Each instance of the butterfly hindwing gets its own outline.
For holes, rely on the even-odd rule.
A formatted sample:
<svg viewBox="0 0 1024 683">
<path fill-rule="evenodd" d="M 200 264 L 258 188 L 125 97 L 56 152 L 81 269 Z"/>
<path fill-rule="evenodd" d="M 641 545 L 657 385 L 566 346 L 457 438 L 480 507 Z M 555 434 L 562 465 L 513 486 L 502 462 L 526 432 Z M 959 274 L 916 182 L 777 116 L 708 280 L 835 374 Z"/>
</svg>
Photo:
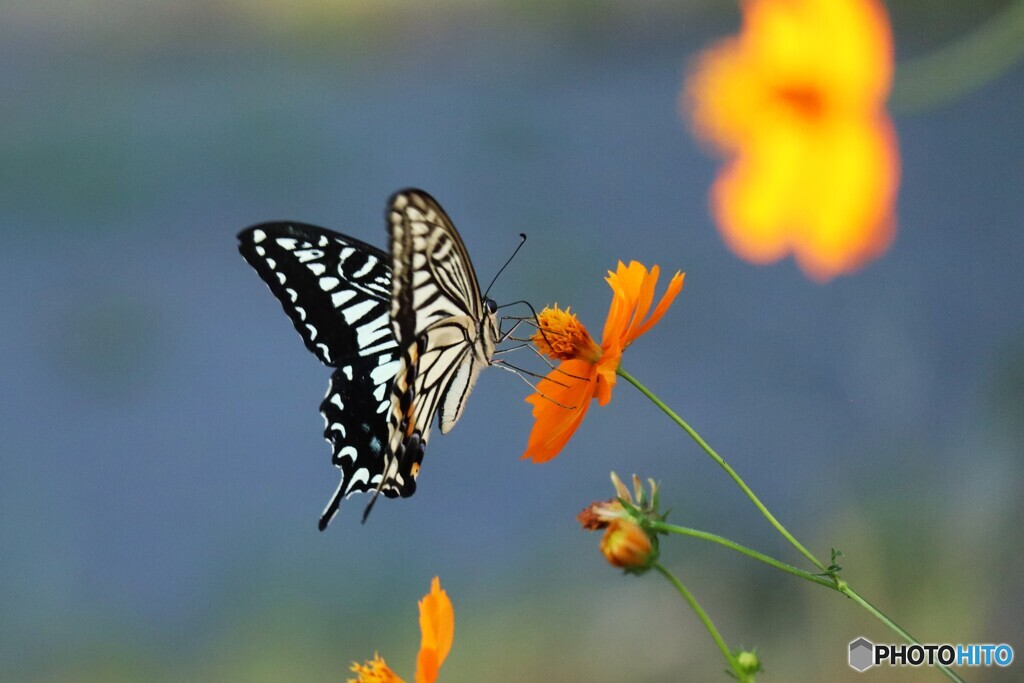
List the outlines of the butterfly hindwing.
<svg viewBox="0 0 1024 683">
<path fill-rule="evenodd" d="M 377 367 L 371 367 L 365 362 L 336 369 L 332 375 L 327 393 L 321 405 L 321 413 L 324 419 L 324 436 L 332 444 L 333 464 L 341 470 L 341 480 L 334 495 L 321 515 L 319 526 L 323 530 L 334 516 L 342 499 L 356 492 L 375 491 L 381 483 L 387 460 L 387 411 L 390 406 L 391 384 L 400 363 L 387 354 L 381 356 Z M 403 490 L 393 482 L 385 481 L 380 491 L 389 498 L 404 494 Z"/>
</svg>

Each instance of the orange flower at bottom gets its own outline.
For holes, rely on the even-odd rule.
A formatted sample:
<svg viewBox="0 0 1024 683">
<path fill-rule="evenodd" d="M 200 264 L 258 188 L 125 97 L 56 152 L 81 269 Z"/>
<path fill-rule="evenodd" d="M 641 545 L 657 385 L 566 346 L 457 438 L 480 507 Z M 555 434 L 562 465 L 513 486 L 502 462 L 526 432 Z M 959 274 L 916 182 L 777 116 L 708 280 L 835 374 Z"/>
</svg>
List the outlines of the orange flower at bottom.
<svg viewBox="0 0 1024 683">
<path fill-rule="evenodd" d="M 448 655 L 452 645 L 454 632 L 454 614 L 452 604 L 445 591 L 440 588 L 439 578 L 435 577 L 432 581 L 430 592 L 419 603 L 421 638 L 421 645 L 417 659 L 417 666 L 415 679 L 417 683 L 433 683 L 436 679 L 440 667 Z"/>
<path fill-rule="evenodd" d="M 376 652 L 373 660 L 361 665 L 357 663 L 353 663 L 350 670 L 358 675 L 358 679 L 349 679 L 348 683 L 404 683 L 387 665 L 383 659 Z"/>
<path fill-rule="evenodd" d="M 454 632 L 454 613 L 452 604 L 446 592 L 440 588 L 439 578 L 434 577 L 431 584 L 431 590 L 419 603 L 421 638 L 421 645 L 417 660 L 415 679 L 416 683 L 434 683 L 437 679 L 439 668 L 446 658 L 451 648 Z M 348 680 L 348 683 L 406 683 L 393 672 L 376 652 L 373 660 L 363 664 L 353 663 L 351 670 L 359 678 Z"/>
<path fill-rule="evenodd" d="M 714 46 L 700 57 L 684 92 L 684 108 L 691 110 L 696 133 L 716 146 L 730 160 L 711 188 L 712 211 L 727 244 L 742 258 L 755 263 L 775 262 L 792 251 L 804 272 L 820 281 L 855 270 L 884 251 L 892 241 L 899 161 L 894 128 L 884 108 L 893 71 L 892 37 L 885 9 L 879 0 L 744 0 L 742 33 Z"/>
<path fill-rule="evenodd" d="M 554 359 L 564 361 L 538 384 L 538 391 L 525 399 L 533 406 L 534 425 L 523 458 L 543 463 L 557 456 L 583 420 L 592 398 L 602 405 L 609 403 L 623 352 L 634 341 L 653 327 L 665 313 L 683 286 L 684 274 L 676 272 L 657 306 L 651 311 L 659 273 L 658 265 L 649 270 L 635 260 L 627 266 L 620 262 L 615 272 L 609 272 L 606 280 L 614 293 L 603 332 L 601 345 L 596 344 L 586 329 L 568 309 L 546 308 L 539 315 L 540 330 L 531 338 L 539 350 Z"/>
</svg>

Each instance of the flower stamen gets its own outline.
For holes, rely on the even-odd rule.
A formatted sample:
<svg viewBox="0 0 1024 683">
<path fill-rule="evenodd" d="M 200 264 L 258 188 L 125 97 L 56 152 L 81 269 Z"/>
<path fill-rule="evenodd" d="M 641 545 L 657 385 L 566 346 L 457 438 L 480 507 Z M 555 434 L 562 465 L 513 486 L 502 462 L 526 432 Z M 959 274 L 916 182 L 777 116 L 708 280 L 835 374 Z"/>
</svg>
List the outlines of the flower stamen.
<svg viewBox="0 0 1024 683">
<path fill-rule="evenodd" d="M 538 316 L 538 330 L 531 339 L 535 345 L 542 353 L 555 360 L 566 360 L 581 358 L 590 362 L 596 362 L 601 358 L 602 348 L 595 343 L 586 328 L 571 311 L 569 306 L 563 311 L 556 305 L 544 308 Z"/>
</svg>

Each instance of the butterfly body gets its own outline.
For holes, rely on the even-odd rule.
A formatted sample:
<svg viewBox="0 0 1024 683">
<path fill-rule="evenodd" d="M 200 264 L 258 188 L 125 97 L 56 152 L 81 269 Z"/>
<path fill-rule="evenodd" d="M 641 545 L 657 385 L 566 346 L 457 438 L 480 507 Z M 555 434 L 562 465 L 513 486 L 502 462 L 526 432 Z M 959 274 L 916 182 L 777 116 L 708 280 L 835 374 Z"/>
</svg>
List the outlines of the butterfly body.
<svg viewBox="0 0 1024 683">
<path fill-rule="evenodd" d="M 420 190 L 405 190 L 392 196 L 387 213 L 391 254 L 339 233 L 300 223 L 263 223 L 240 232 L 240 252 L 272 290 L 307 346 L 325 365 L 335 368 L 320 409 L 325 421 L 325 437 L 332 445 L 334 463 L 341 471 L 340 485 L 320 518 L 320 529 L 326 528 L 344 497 L 363 490 L 391 497 L 412 496 L 435 414 L 442 433 L 447 433 L 461 417 L 466 398 L 481 370 L 490 363 L 500 335 L 495 303 L 482 297 L 468 254 L 450 219 L 433 198 Z"/>
</svg>

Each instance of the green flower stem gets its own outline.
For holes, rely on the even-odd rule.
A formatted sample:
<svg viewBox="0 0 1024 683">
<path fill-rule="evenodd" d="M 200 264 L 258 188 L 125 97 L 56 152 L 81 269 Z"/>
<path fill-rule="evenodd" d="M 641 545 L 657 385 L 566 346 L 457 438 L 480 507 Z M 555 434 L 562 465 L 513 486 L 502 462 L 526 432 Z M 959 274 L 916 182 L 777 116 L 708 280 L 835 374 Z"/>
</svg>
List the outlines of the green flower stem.
<svg viewBox="0 0 1024 683">
<path fill-rule="evenodd" d="M 837 576 L 830 578 L 805 571 L 787 564 L 721 536 L 686 527 L 660 522 L 651 521 L 647 523 L 651 531 L 689 536 L 721 545 L 780 570 L 819 585 L 825 586 L 843 594 L 858 604 L 884 624 L 908 643 L 920 645 L 921 643 L 881 611 L 857 593 L 848 583 Z M 950 680 L 963 683 L 962 679 L 945 665 L 936 664 Z"/>
<path fill-rule="evenodd" d="M 746 673 L 740 665 L 709 617 L 692 594 L 688 590 L 676 577 L 658 562 L 654 562 L 651 566 L 664 576 L 679 592 L 697 615 L 726 659 L 733 672 L 741 683 L 754 683 L 753 675 Z"/>
<path fill-rule="evenodd" d="M 920 645 L 921 643 L 877 608 L 857 593 L 844 581 L 837 577 L 834 588 L 853 600 L 903 638 L 908 643 Z M 962 678 L 949 668 L 941 663 L 935 664 L 947 678 L 958 683 L 965 683 Z"/>
<path fill-rule="evenodd" d="M 908 62 L 897 65 L 893 91 L 890 103 L 893 110 L 898 113 L 919 112 L 950 103 L 1000 77 L 1024 59 L 1024 1 L 1019 0 L 1006 4 L 983 23 L 953 42 Z"/>
<path fill-rule="evenodd" d="M 836 589 L 835 581 L 820 575 L 811 573 L 780 561 L 721 536 L 686 527 L 660 522 L 649 522 L 648 524 L 651 530 L 663 533 L 670 533 L 689 536 L 716 543 L 780 570 L 817 584 L 831 588 Z"/>
<path fill-rule="evenodd" d="M 681 418 L 643 385 L 620 367 L 616 373 L 636 387 L 694 439 L 729 475 L 775 528 L 798 550 L 817 567 L 831 578 L 810 573 L 782 562 L 720 536 L 684 527 L 657 522 L 651 523 L 651 528 L 658 531 L 690 536 L 716 543 L 783 571 L 820 585 L 828 586 L 853 600 L 907 642 L 920 645 L 920 642 L 881 611 L 853 590 L 846 581 L 833 573 L 785 529 L 767 509 L 734 470 Z M 683 586 L 659 565 L 654 564 L 657 569 L 672 581 L 702 619 L 723 652 L 728 651 L 710 621 Z M 948 667 L 938 664 L 939 669 L 951 680 L 963 683 L 962 679 Z M 726 656 L 735 670 L 734 659 L 730 655 Z"/>
<path fill-rule="evenodd" d="M 731 466 L 708 445 L 695 430 L 690 427 L 687 423 L 642 384 L 634 378 L 620 366 L 616 373 L 625 379 L 636 387 L 695 440 L 701 447 L 735 482 L 777 531 L 814 565 L 822 571 L 827 571 L 827 566 L 820 561 L 795 538 L 769 511 Z"/>
</svg>

